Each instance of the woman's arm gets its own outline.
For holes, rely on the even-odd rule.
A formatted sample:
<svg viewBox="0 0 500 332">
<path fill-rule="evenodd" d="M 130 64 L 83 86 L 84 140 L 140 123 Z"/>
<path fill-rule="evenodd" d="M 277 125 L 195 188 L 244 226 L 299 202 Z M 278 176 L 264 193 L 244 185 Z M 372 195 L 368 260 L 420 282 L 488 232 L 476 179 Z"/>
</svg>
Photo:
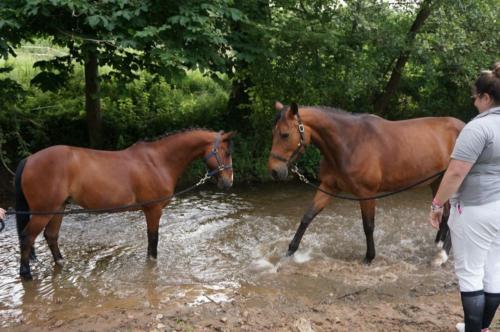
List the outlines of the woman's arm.
<svg viewBox="0 0 500 332">
<path fill-rule="evenodd" d="M 473 165 L 473 163 L 454 159 L 452 159 L 445 173 L 438 190 L 434 198 L 429 219 L 432 226 L 436 228 L 439 228 L 443 211 L 442 207 L 444 203 L 448 201 L 454 193 L 458 190 L 464 179 L 469 172 Z"/>
</svg>

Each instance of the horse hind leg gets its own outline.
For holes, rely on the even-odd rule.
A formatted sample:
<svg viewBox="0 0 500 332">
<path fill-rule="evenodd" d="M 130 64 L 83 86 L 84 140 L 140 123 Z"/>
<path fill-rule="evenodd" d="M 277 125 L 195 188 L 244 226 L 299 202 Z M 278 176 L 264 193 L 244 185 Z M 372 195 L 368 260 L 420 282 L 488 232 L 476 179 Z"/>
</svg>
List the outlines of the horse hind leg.
<svg viewBox="0 0 500 332">
<path fill-rule="evenodd" d="M 57 265 L 62 266 L 64 262 L 64 260 L 58 245 L 58 241 L 59 233 L 63 217 L 63 215 L 55 215 L 49 222 L 45 228 L 44 232 L 44 236 L 49 247 L 51 251 L 54 261 Z"/>
<path fill-rule="evenodd" d="M 439 229 L 436 235 L 435 241 L 436 245 L 440 250 L 434 257 L 432 260 L 431 265 L 436 267 L 440 266 L 445 263 L 448 259 L 449 253 L 451 249 L 451 240 L 450 231 L 448 225 L 448 221 L 451 207 L 449 202 L 444 203 L 444 210 Z M 440 184 L 442 177 L 440 177 L 431 183 L 431 188 L 433 197 L 435 196 Z"/>
<path fill-rule="evenodd" d="M 430 265 L 437 267 L 443 265 L 448 259 L 452 244 L 451 241 L 451 236 L 448 224 L 448 221 L 450 209 L 450 204 L 447 202 L 444 206 L 444 211 L 439 230 L 437 236 L 439 236 L 438 244 L 440 249 L 433 259 Z"/>
<path fill-rule="evenodd" d="M 437 232 L 435 241 L 436 245 L 439 249 L 443 248 L 444 244 L 445 241 L 449 234 L 448 221 L 450 213 L 450 206 L 449 202 L 448 202 L 444 204 L 444 209 L 441 221 L 438 232 Z"/>
<path fill-rule="evenodd" d="M 367 249 L 365 257 L 363 261 L 364 264 L 370 264 L 376 255 L 374 242 L 373 235 L 375 224 L 375 200 L 367 200 L 360 202 L 361 211 L 363 223 L 363 227 L 366 238 Z"/>
<path fill-rule="evenodd" d="M 20 263 L 20 274 L 21 278 L 27 280 L 31 280 L 32 278 L 29 262 L 30 262 L 30 256 L 32 248 L 36 238 L 49 222 L 52 216 L 33 215 L 31 219 L 20 235 L 21 256 Z"/>
</svg>

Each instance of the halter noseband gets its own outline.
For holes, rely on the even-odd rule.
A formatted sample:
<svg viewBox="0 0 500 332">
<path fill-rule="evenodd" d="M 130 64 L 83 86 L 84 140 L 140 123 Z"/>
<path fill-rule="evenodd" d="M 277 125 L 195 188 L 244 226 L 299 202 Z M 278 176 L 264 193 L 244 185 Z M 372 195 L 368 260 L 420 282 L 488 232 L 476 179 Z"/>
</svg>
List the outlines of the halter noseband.
<svg viewBox="0 0 500 332">
<path fill-rule="evenodd" d="M 216 139 L 214 143 L 214 145 L 210 153 L 203 157 L 206 163 L 207 161 L 213 157 L 215 157 L 217 162 L 218 167 L 211 171 L 206 175 L 211 176 L 221 172 L 226 169 L 232 169 L 232 164 L 230 165 L 225 165 L 222 159 L 218 153 L 218 149 L 219 149 L 222 137 L 222 131 L 217 134 Z"/>
<path fill-rule="evenodd" d="M 297 128 L 300 135 L 300 140 L 296 148 L 288 159 L 275 153 L 271 151 L 270 156 L 276 159 L 286 163 L 288 166 L 298 158 L 301 151 L 300 151 L 303 147 L 305 148 L 306 147 L 305 136 L 305 128 L 301 120 L 299 113 L 297 111 L 296 115 L 298 123 L 298 127 Z"/>
</svg>

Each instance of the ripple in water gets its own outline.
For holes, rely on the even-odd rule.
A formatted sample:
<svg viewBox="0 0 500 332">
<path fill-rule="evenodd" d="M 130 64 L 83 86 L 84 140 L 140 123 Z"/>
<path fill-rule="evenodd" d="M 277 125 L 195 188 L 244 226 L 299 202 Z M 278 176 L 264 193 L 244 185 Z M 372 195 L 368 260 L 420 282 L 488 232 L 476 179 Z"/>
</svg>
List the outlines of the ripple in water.
<svg viewBox="0 0 500 332">
<path fill-rule="evenodd" d="M 17 236 L 12 218 L 7 219 L 6 228 L 0 235 L 0 327 L 8 327 L 21 320 L 30 322 L 52 319 L 83 306 L 89 311 L 106 305 L 139 308 L 146 306 L 157 306 L 170 299 L 181 297 L 191 305 L 199 305 L 208 301 L 215 302 L 231 301 L 231 292 L 248 282 L 273 287 L 284 287 L 295 282 L 296 291 L 307 291 L 311 286 L 308 281 L 298 282 L 297 275 L 321 275 L 336 276 L 341 281 L 373 286 L 380 282 L 395 282 L 398 271 L 413 273 L 429 261 L 434 251 L 434 233 L 426 223 L 427 204 L 431 193 L 422 190 L 402 194 L 380 202 L 377 208 L 375 238 L 378 257 L 368 272 L 360 263 L 365 253 L 365 240 L 358 204 L 350 202 L 335 202 L 316 217 L 307 230 L 298 251 L 290 259 L 282 259 L 314 192 L 305 187 L 288 184 L 275 184 L 233 190 L 228 194 L 206 190 L 175 199 L 165 210 L 160 223 L 158 260 L 146 260 L 147 243 L 146 224 L 141 212 L 96 215 L 74 215 L 65 217 L 60 234 L 60 248 L 67 264 L 61 268 L 55 268 L 50 253 L 42 235 L 36 241 L 39 263 L 32 264 L 35 281 L 23 284 L 18 278 L 19 258 Z M 319 294 L 330 291 L 333 286 L 324 281 L 315 291 Z"/>
</svg>

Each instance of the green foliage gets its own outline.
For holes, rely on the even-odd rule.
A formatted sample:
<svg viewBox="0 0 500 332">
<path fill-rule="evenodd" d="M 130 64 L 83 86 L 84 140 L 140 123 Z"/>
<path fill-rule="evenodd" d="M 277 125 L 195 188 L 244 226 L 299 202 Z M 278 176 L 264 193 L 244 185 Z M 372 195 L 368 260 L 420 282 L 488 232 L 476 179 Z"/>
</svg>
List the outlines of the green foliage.
<svg viewBox="0 0 500 332">
<path fill-rule="evenodd" d="M 216 130 L 225 129 L 223 119 L 228 96 L 224 86 L 197 71 L 190 72 L 182 79 L 169 83 L 143 71 L 138 80 L 128 83 L 115 79 L 110 79 L 102 82 L 102 108 L 105 137 L 104 148 L 113 150 L 124 148 L 142 139 L 153 139 L 167 132 L 193 127 L 205 127 Z M 42 90 L 32 87 L 25 91 L 16 83 L 15 88 L 20 90 L 15 106 L 0 114 L 0 138 L 4 143 L 5 154 L 13 167 L 23 157 L 48 146 L 59 144 L 82 146 L 88 146 L 84 105 L 84 98 L 80 94 L 83 82 L 83 71 L 78 67 L 75 74 L 64 87 L 55 92 Z M 190 171 L 186 179 L 192 180 L 205 170 L 203 164 L 197 164 Z M 0 87 L 5 82 L 15 82 L 9 78 L 0 79 Z M 227 78 L 221 76 L 220 80 L 227 86 Z M 9 97 L 14 98 L 14 92 Z M 6 101 L 3 106 L 8 106 Z"/>
<path fill-rule="evenodd" d="M 195 1 L 143 1 L 113 0 L 100 2 L 60 0 L 46 1 L 0 1 L 0 57 L 17 54 L 30 66 L 7 62 L 13 69 L 9 74 L 0 72 L 0 124 L 11 161 L 27 153 L 56 143 L 88 145 L 85 130 L 82 63 L 89 43 L 97 47 L 100 64 L 106 73 L 101 76 L 101 92 L 106 148 L 122 148 L 143 137 L 154 137 L 166 131 L 195 126 L 229 130 L 227 104 L 233 83 L 246 82 L 249 104 L 243 120 L 232 125 L 246 130 L 236 138 L 234 161 L 236 180 L 268 179 L 267 164 L 275 100 L 310 105 L 318 104 L 339 107 L 352 112 L 373 112 L 374 97 L 384 89 L 398 57 L 407 47 L 406 38 L 421 2 L 403 2 L 364 0 L 252 0 L 235 2 L 219 0 Z M 390 119 L 403 119 L 424 116 L 452 115 L 467 121 L 476 113 L 469 99 L 470 85 L 479 71 L 500 60 L 500 7 L 497 0 L 439 0 L 412 45 L 399 88 L 384 116 Z M 31 38 L 52 35 L 50 40 L 36 40 L 37 44 L 60 45 L 58 51 L 32 68 L 33 61 L 15 48 Z M 314 177 L 319 161 L 319 151 L 312 149 L 301 160 L 301 167 Z M 68 81 L 56 92 L 28 85 L 31 79 L 39 74 L 33 83 L 41 87 L 54 87 L 62 80 Z"/>
<path fill-rule="evenodd" d="M 54 0 L 50 1 L 18 0 L 5 0 L 0 3 L 0 57 L 6 58 L 10 55 L 15 55 L 15 48 L 35 37 L 51 37 L 53 43 L 67 49 L 68 56 L 55 57 L 41 66 L 44 72 L 58 70 L 57 74 L 42 74 L 35 81 L 46 86 L 46 83 L 57 84 L 68 78 L 67 73 L 72 70 L 68 58 L 81 63 L 86 59 L 88 50 L 99 53 L 99 65 L 111 67 L 109 74 L 128 80 L 137 78 L 138 70 L 145 69 L 167 76 L 184 73 L 185 68 L 198 68 L 223 72 L 227 60 L 230 55 L 227 48 L 227 37 L 230 24 L 244 20 L 243 13 L 232 6 L 232 2 L 223 0 L 208 0 L 201 2 L 197 0 L 175 1 L 156 1 L 152 0 L 138 1 L 121 0 L 97 1 L 88 0 L 82 1 Z"/>
<path fill-rule="evenodd" d="M 305 1 L 281 0 L 271 6 L 271 18 L 259 43 L 269 51 L 253 61 L 250 68 L 245 68 L 245 73 L 250 76 L 254 85 L 250 91 L 254 112 L 264 112 L 266 116 L 252 115 L 253 119 L 260 122 L 264 117 L 272 118 L 274 100 L 280 100 L 287 103 L 294 101 L 304 105 L 319 104 L 338 107 L 354 112 L 372 112 L 374 97 L 381 92 L 389 77 L 395 61 L 405 46 L 405 38 L 419 6 L 409 2 L 398 5 L 388 2 L 362 0 L 350 1 Z M 480 70 L 488 67 L 500 58 L 500 26 L 497 19 L 500 15 L 500 9 L 496 0 L 477 1 L 467 0 L 458 2 L 445 0 L 431 14 L 410 53 L 410 59 L 403 72 L 402 84 L 384 117 L 392 119 L 401 119 L 427 115 L 453 115 L 468 121 L 474 110 L 468 99 L 470 93 L 468 86 Z"/>
</svg>

